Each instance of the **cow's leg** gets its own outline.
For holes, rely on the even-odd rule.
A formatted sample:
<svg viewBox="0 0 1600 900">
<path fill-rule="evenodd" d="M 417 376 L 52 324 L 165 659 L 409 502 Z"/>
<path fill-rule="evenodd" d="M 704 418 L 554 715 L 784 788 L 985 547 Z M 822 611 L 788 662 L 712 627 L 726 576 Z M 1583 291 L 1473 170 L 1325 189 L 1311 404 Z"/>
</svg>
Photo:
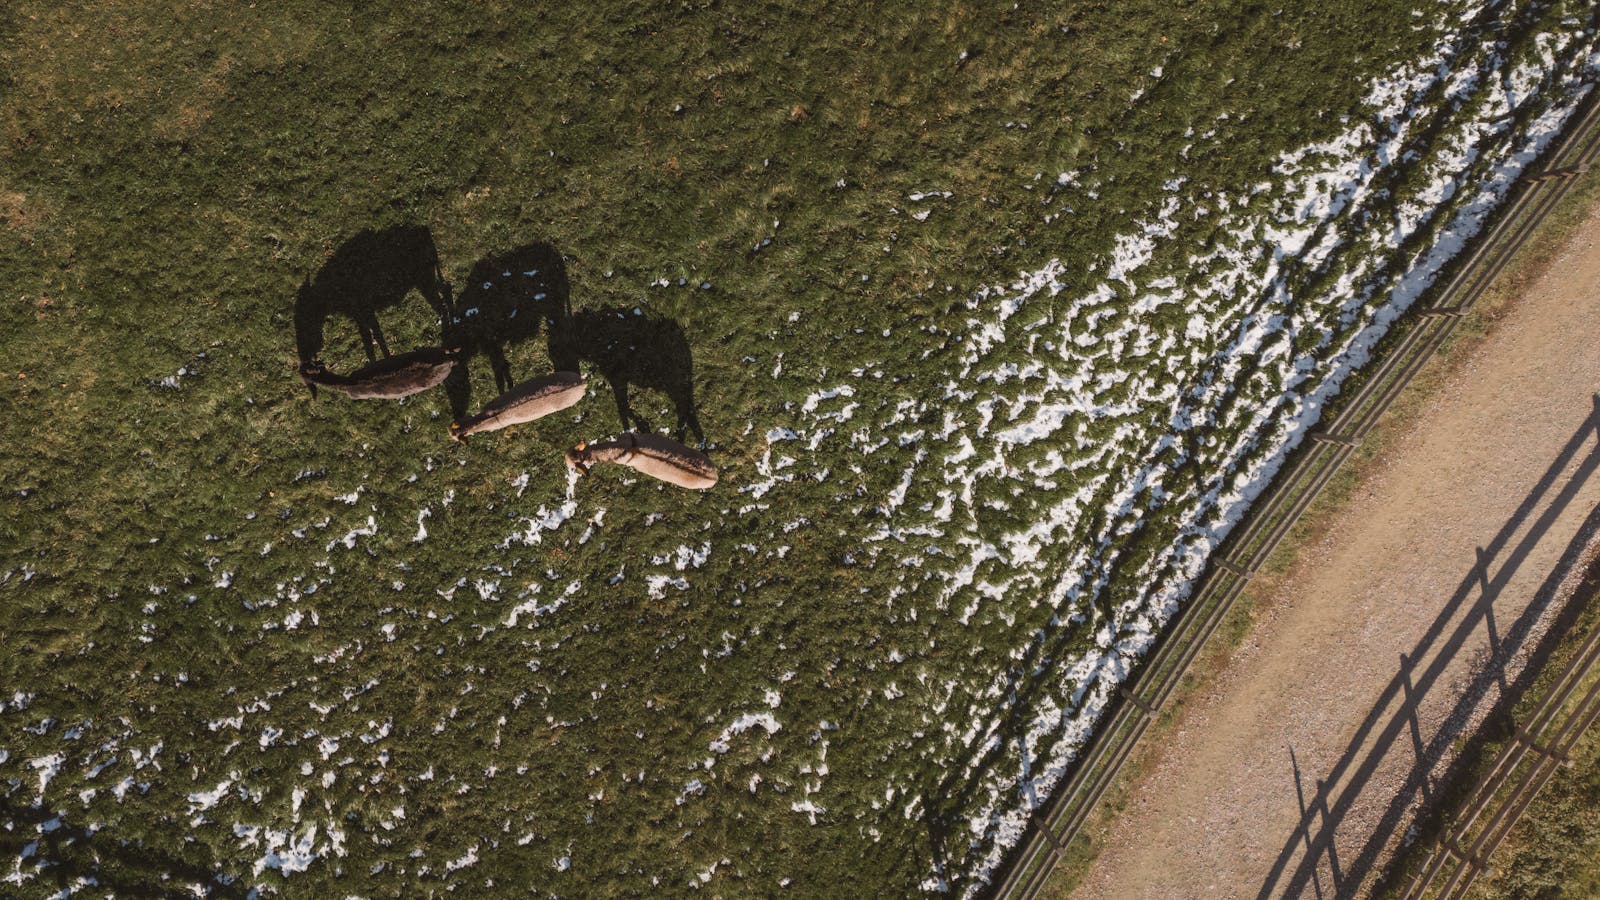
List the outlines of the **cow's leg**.
<svg viewBox="0 0 1600 900">
<path fill-rule="evenodd" d="M 366 318 L 357 317 L 356 322 L 363 349 L 370 362 L 376 359 L 374 348 L 374 341 L 372 333 Z"/>
<path fill-rule="evenodd" d="M 628 384 L 626 380 L 620 377 L 610 379 L 618 408 L 619 419 L 624 430 L 637 429 L 652 431 L 651 425 L 636 413 L 632 408 L 628 398 Z"/>
<path fill-rule="evenodd" d="M 385 358 L 387 358 L 391 355 L 386 345 L 378 318 L 375 311 L 369 311 L 370 319 L 370 328 L 378 346 Z"/>
<path fill-rule="evenodd" d="M 503 346 L 498 343 L 490 342 L 487 346 L 487 351 L 496 382 L 498 393 L 503 393 L 512 387 L 510 364 L 505 355 Z"/>
</svg>

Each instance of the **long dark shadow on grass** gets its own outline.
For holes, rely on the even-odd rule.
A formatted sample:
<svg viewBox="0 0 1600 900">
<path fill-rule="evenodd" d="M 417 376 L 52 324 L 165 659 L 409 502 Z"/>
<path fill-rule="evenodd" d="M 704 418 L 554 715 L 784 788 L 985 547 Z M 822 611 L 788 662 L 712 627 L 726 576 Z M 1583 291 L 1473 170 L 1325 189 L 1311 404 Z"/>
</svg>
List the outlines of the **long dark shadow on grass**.
<svg viewBox="0 0 1600 900">
<path fill-rule="evenodd" d="M 995 737 L 969 758 L 946 765 L 944 778 L 923 792 L 927 800 L 927 822 L 930 838 L 937 843 L 942 835 L 959 836 L 960 817 L 983 787 L 982 778 L 975 774 L 988 771 L 1011 744 L 1021 746 L 1039 696 L 1049 692 L 1053 683 L 1048 675 L 1060 660 L 1079 647 L 1088 625 L 1068 622 L 1054 628 L 1040 628 L 1024 655 L 1007 668 L 1003 674 L 1007 703 L 994 730 Z M 1195 488 L 1203 494 L 1211 487 L 1195 461 L 1201 455 L 1202 429 L 1189 429 L 1181 434 L 1184 451 L 1177 461 L 1181 470 L 1191 471 Z M 1039 814 L 1052 808 L 1031 795 L 1025 799 L 1035 814 L 1029 817 L 1020 847 L 1039 835 L 1054 846 L 1058 853 L 1065 851 Z M 1105 558 L 1112 541 L 1101 541 L 1088 565 L 1104 567 L 1098 582 L 1107 585 L 1119 583 L 1120 573 L 1131 557 L 1123 554 Z M 934 864 L 947 866 L 954 871 L 963 870 L 978 844 L 968 841 L 934 852 Z M 1108 523 L 1103 496 L 1090 506 L 1089 515 L 1079 533 L 1085 535 L 1106 534 Z M 1101 713 L 1099 728 L 1109 722 L 1118 702 L 1134 702 L 1124 683 L 1115 683 L 1116 690 Z M 1090 601 L 1096 614 L 1088 622 L 1108 621 L 1115 618 L 1109 599 L 1104 593 L 1093 593 Z M 1005 881 L 1009 867 L 1017 864 L 1018 854 L 1010 854 L 988 886 L 991 890 Z M 1093 689 L 1110 677 L 1103 667 L 1085 676 L 1086 689 Z M 1228 354 L 1220 350 L 1210 363 L 1214 365 Z M 1085 757 L 1079 755 L 1067 766 L 1082 765 Z M 1185 392 L 1201 384 L 1197 379 Z"/>
<path fill-rule="evenodd" d="M 1018 741 L 1028 728 L 1036 697 L 1047 690 L 1049 679 L 1043 676 L 1082 636 L 1082 627 L 1068 624 L 1047 635 L 1041 634 L 1023 657 L 1012 664 L 1003 675 L 1008 688 L 1008 703 L 995 730 L 998 739 L 989 741 L 986 748 L 973 754 L 971 758 L 947 765 L 943 779 L 923 793 L 927 804 L 927 826 L 932 840 L 944 850 L 935 852 L 934 862 L 955 871 L 963 870 L 975 846 L 971 841 L 959 842 L 954 849 L 944 840 L 960 833 L 961 816 L 983 787 L 982 779 L 969 774 L 988 770 L 1000 757 L 1009 743 Z M 1105 564 L 1104 583 L 1115 583 L 1128 557 L 1119 556 Z M 1092 513 L 1085 534 L 1095 534 L 1103 532 L 1105 511 L 1097 507 Z M 1027 826 L 1029 833 L 1039 830 L 1048 840 L 1055 841 L 1036 816 L 1031 816 Z M 1105 676 L 1098 671 L 1087 678 L 1091 685 Z M 1102 616 L 1109 617 L 1109 610 L 1101 609 Z"/>
<path fill-rule="evenodd" d="M 1597 396 L 1595 409 L 1583 422 L 1519 506 L 1480 555 L 1430 627 L 1407 656 L 1412 665 L 1402 667 L 1390 681 L 1322 785 L 1313 807 L 1326 803 L 1322 827 L 1314 830 L 1315 814 L 1307 812 L 1287 839 L 1257 897 L 1271 897 L 1309 834 L 1309 847 L 1283 888 L 1288 896 L 1305 890 L 1323 855 L 1332 847 L 1335 831 L 1409 722 L 1407 702 L 1390 712 L 1397 698 L 1424 698 L 1484 618 L 1489 608 L 1531 552 L 1600 465 L 1600 446 L 1593 447 L 1561 488 L 1511 549 L 1492 579 L 1479 575 L 1485 561 L 1497 558 L 1558 482 L 1591 436 L 1600 433 L 1600 400 Z M 1377 852 L 1369 845 L 1345 874 L 1340 892 L 1361 882 Z M 1530 605 L 1513 630 L 1523 637 L 1538 614 Z M 1474 593 L 1480 593 L 1480 600 L 1471 606 L 1447 636 L 1446 629 Z M 1328 804 L 1327 785 L 1342 784 L 1333 802 Z M 1426 659 L 1426 667 L 1417 673 L 1413 666 Z M 1512 635 L 1508 633 L 1505 648 L 1510 650 Z M 1362 750 L 1371 736 L 1372 747 Z"/>
<path fill-rule="evenodd" d="M 293 306 L 298 357 L 301 365 L 319 360 L 324 348 L 326 320 L 334 316 L 348 318 L 357 326 L 368 361 L 376 359 L 377 352 L 390 356 L 379 318 L 379 312 L 400 306 L 412 289 L 418 291 L 441 318 L 448 310 L 448 288 L 443 279 L 431 230 L 423 225 L 406 225 L 362 230 L 342 243 L 313 277 L 307 277 L 299 289 Z"/>
<path fill-rule="evenodd" d="M 461 348 L 462 356 L 445 383 L 452 413 L 458 420 L 471 412 L 471 384 L 469 370 L 472 360 L 481 355 L 489 361 L 498 393 L 508 390 L 516 382 L 507 355 L 508 348 L 537 338 L 543 325 L 555 329 L 555 323 L 570 316 L 570 286 L 563 256 L 551 243 L 535 242 L 484 257 L 471 266 L 462 289 L 442 321 L 441 345 Z"/>
</svg>

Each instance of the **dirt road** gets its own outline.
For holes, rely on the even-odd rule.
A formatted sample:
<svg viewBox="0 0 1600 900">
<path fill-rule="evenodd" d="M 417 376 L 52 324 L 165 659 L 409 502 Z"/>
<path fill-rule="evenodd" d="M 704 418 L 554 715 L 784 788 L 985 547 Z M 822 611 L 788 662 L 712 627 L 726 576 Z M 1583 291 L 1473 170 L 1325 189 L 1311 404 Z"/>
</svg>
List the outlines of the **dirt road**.
<svg viewBox="0 0 1600 900">
<path fill-rule="evenodd" d="M 1413 426 L 1397 438 L 1320 539 L 1304 547 L 1294 567 L 1261 595 L 1262 620 L 1208 692 L 1193 699 L 1103 842 L 1078 897 L 1180 897 L 1359 896 L 1403 839 L 1412 814 L 1447 766 L 1451 741 L 1516 686 L 1524 664 L 1560 604 L 1562 573 L 1576 571 L 1600 522 L 1600 400 L 1600 211 L 1595 209 L 1542 277 L 1504 311 L 1488 336 L 1461 361 Z"/>
</svg>

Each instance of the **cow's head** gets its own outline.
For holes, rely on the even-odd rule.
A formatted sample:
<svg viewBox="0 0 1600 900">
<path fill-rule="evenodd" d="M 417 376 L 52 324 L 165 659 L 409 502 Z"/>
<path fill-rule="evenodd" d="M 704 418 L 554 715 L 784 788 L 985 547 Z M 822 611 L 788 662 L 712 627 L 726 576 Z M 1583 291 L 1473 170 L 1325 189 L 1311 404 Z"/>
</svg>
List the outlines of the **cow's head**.
<svg viewBox="0 0 1600 900">
<path fill-rule="evenodd" d="M 582 475 L 587 475 L 593 464 L 593 456 L 592 451 L 588 450 L 586 442 L 582 442 L 565 452 L 565 459 L 567 466 Z"/>
<path fill-rule="evenodd" d="M 302 361 L 299 367 L 299 375 L 302 381 L 308 388 L 313 398 L 317 398 L 317 387 L 315 377 L 325 372 L 326 368 L 321 362 L 313 360 L 311 361 Z"/>
</svg>

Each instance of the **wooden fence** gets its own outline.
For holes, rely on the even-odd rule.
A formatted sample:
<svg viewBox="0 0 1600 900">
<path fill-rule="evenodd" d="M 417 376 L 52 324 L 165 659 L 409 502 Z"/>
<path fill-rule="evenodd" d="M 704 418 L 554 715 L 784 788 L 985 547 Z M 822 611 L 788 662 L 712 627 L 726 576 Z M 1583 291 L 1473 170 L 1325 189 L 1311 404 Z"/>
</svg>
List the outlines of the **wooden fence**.
<svg viewBox="0 0 1600 900">
<path fill-rule="evenodd" d="M 1434 301 L 1394 325 L 1403 332 L 1384 355 L 1361 372 L 1361 383 L 1321 430 L 1314 432 L 1214 555 L 1197 591 L 1167 626 L 1154 647 L 1119 691 L 1072 770 L 1034 817 L 1027 832 L 992 885 L 994 897 L 1033 898 L 1042 890 L 1061 855 L 1078 837 L 1153 719 L 1164 709 L 1197 655 L 1225 618 L 1242 589 L 1401 392 L 1453 332 L 1520 247 L 1600 154 L 1600 89 L 1596 89 L 1572 118 L 1557 146 L 1547 152 L 1543 168 L 1521 179 L 1491 228 L 1443 287 L 1429 292 Z"/>
<path fill-rule="evenodd" d="M 1463 897 L 1475 879 L 1486 869 L 1488 860 L 1520 816 L 1561 765 L 1568 765 L 1576 744 L 1599 719 L 1600 715 L 1600 626 L 1596 626 L 1534 707 L 1519 717 L 1511 737 L 1454 818 L 1442 832 L 1420 868 L 1399 896 L 1405 899 L 1428 897 Z M 1574 597 L 1574 602 L 1583 606 L 1600 601 L 1600 584 L 1590 584 L 1588 596 Z"/>
</svg>

